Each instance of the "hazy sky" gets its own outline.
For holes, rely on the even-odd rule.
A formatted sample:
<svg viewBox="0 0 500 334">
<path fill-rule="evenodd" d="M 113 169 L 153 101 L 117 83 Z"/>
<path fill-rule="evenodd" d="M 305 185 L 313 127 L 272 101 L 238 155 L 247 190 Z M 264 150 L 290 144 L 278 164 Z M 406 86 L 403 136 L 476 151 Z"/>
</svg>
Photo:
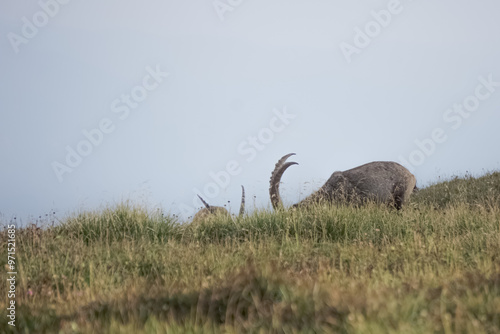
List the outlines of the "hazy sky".
<svg viewBox="0 0 500 334">
<path fill-rule="evenodd" d="M 268 181 L 276 161 L 283 155 L 295 151 L 298 165 L 289 169 L 283 178 L 282 195 L 288 205 L 318 188 L 335 170 L 345 170 L 370 161 L 389 160 L 400 162 L 414 173 L 420 186 L 467 172 L 477 175 L 500 168 L 499 144 L 500 138 L 500 2 L 493 0 L 396 1 L 198 0 L 91 1 L 43 0 L 39 1 L 1 1 L 0 6 L 0 220 L 41 215 L 56 209 L 58 218 L 83 209 L 97 209 L 127 200 L 188 218 L 202 204 L 195 198 L 198 192 L 212 205 L 230 204 L 231 211 L 237 214 L 242 184 L 246 187 L 248 208 L 269 208 Z"/>
</svg>

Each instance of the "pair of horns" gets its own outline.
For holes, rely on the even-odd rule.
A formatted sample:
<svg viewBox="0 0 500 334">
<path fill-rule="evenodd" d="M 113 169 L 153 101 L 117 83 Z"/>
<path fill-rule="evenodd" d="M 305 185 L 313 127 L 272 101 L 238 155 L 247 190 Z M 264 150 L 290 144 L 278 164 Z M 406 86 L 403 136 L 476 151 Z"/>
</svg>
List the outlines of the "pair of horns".
<svg viewBox="0 0 500 334">
<path fill-rule="evenodd" d="M 281 158 L 276 164 L 271 176 L 270 181 L 270 196 L 272 205 L 275 210 L 282 206 L 282 202 L 279 191 L 279 185 L 281 181 L 281 177 L 288 167 L 299 164 L 296 162 L 286 162 L 287 159 L 296 153 L 289 153 Z"/>
<path fill-rule="evenodd" d="M 242 197 L 241 202 L 239 215 L 241 216 L 244 214 L 245 208 L 245 190 L 243 185 L 241 185 L 242 191 Z M 212 207 L 198 194 L 199 199 L 200 199 L 207 209 L 209 209 Z"/>
</svg>

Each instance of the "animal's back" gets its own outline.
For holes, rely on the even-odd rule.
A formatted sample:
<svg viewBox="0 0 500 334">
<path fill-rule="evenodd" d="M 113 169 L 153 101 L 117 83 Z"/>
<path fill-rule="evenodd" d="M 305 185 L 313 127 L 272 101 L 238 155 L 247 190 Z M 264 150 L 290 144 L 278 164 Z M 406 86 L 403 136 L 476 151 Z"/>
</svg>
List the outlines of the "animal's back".
<svg viewBox="0 0 500 334">
<path fill-rule="evenodd" d="M 384 202 L 389 202 L 394 201 L 402 203 L 408 199 L 414 188 L 416 183 L 415 177 L 404 167 L 396 162 L 384 161 L 378 161 L 369 163 L 341 172 L 335 172 L 331 177 L 331 181 L 327 182 L 332 187 L 336 187 L 341 181 L 344 191 L 357 193 L 362 199 L 371 199 Z"/>
<path fill-rule="evenodd" d="M 223 207 L 214 206 L 210 206 L 210 208 L 204 208 L 198 211 L 193 218 L 193 222 L 200 222 L 207 219 L 208 217 L 215 216 L 230 216 L 228 210 Z"/>
</svg>

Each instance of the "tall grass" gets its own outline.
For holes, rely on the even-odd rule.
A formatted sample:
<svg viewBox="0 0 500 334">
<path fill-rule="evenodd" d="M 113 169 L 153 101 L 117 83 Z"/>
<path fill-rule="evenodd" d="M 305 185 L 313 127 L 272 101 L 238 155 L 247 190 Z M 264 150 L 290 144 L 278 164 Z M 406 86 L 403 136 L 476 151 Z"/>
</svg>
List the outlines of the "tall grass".
<svg viewBox="0 0 500 334">
<path fill-rule="evenodd" d="M 179 224 L 174 218 L 126 203 L 96 212 L 80 212 L 58 225 L 44 229 L 33 227 L 19 229 L 17 235 L 18 273 L 17 316 L 15 329 L 1 321 L 0 332 L 102 333 L 231 332 L 249 332 L 431 333 L 500 333 L 500 173 L 492 173 L 477 179 L 470 177 L 443 182 L 420 190 L 403 210 L 399 211 L 373 204 L 358 208 L 349 206 L 327 206 L 301 211 L 257 212 L 242 218 L 217 217 L 200 224 Z M 6 285 L 1 285 L 1 309 L 6 308 Z M 4 266 L 7 259 L 5 246 L 0 262 Z M 0 235 L 3 244 L 7 234 L 3 231 Z"/>
</svg>

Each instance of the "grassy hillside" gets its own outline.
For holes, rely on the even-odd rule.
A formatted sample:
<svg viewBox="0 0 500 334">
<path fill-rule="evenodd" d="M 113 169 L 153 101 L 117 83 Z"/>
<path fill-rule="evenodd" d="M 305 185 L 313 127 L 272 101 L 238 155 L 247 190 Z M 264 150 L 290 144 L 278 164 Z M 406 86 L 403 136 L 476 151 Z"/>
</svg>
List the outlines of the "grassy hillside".
<svg viewBox="0 0 500 334">
<path fill-rule="evenodd" d="M 16 328 L 7 325 L 3 315 L 0 324 L 0 332 L 99 333 L 269 332 L 410 333 L 500 333 L 500 173 L 493 173 L 477 179 L 470 177 L 443 182 L 420 190 L 405 209 L 399 212 L 375 204 L 360 208 L 347 207 L 319 207 L 310 211 L 258 212 L 242 219 L 217 218 L 200 225 L 179 225 L 173 218 L 126 203 L 103 211 L 78 213 L 55 227 L 40 229 L 34 227 L 17 230 L 18 277 L 16 299 Z M 7 308 L 7 286 L 3 283 L 0 287 L 0 309 Z M 6 264 L 7 252 L 4 245 L 0 262 L 3 268 Z M 4 230 L 0 236 L 3 246 L 6 242 L 7 234 Z"/>
</svg>

